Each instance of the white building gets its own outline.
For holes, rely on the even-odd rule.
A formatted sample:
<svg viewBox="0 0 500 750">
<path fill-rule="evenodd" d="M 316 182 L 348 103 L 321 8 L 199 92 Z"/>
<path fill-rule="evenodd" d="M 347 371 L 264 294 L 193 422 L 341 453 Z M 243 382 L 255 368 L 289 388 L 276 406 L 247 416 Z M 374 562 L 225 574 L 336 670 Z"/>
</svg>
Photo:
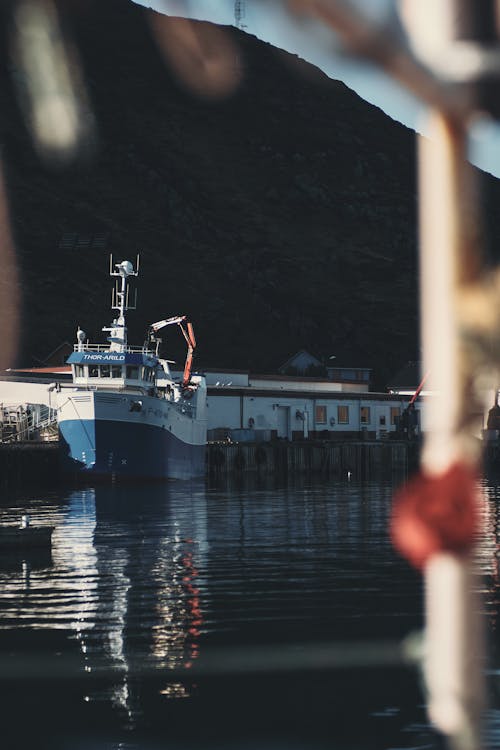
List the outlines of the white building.
<svg viewBox="0 0 500 750">
<path fill-rule="evenodd" d="M 208 430 L 209 440 L 267 440 L 278 438 L 291 440 L 308 438 L 325 439 L 345 439 L 365 436 L 376 440 L 398 430 L 400 419 L 408 403 L 408 398 L 389 394 L 368 392 L 368 382 L 364 388 L 360 385 L 354 391 L 347 383 L 323 379 L 288 376 L 254 376 L 240 371 L 206 372 L 208 399 Z M 418 431 L 419 409 L 417 404 L 415 430 Z"/>
</svg>

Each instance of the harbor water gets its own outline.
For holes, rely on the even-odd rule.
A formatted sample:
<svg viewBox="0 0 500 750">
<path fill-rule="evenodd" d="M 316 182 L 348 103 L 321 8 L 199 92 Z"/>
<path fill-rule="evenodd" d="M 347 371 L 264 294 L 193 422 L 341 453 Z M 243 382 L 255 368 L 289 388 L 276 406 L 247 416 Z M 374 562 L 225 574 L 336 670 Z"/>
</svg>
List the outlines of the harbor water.
<svg viewBox="0 0 500 750">
<path fill-rule="evenodd" d="M 395 482 L 319 481 L 279 482 L 267 479 L 232 477 L 215 486 L 201 482 L 123 486 L 115 485 L 4 493 L 0 503 L 1 523 L 16 523 L 28 513 L 32 524 L 54 526 L 52 549 L 0 556 L 0 679 L 3 747 L 97 750 L 216 750 L 275 750 L 437 748 L 443 743 L 428 725 L 419 671 L 390 658 L 392 646 L 423 627 L 421 579 L 392 549 L 386 527 Z M 481 590 L 489 640 L 489 674 L 491 701 L 486 723 L 487 747 L 500 747 L 500 699 L 495 692 L 500 660 L 495 644 L 500 583 L 497 566 L 498 506 L 500 490 L 495 481 L 485 481 L 484 529 L 477 555 L 477 586 Z"/>
</svg>

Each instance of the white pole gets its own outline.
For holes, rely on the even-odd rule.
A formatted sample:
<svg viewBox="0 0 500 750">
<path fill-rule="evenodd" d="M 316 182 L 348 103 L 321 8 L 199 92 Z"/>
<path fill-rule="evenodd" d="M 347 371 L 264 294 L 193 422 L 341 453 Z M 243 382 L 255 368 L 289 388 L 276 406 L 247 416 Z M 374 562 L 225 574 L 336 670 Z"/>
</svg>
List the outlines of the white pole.
<svg viewBox="0 0 500 750">
<path fill-rule="evenodd" d="M 426 475 L 441 475 L 456 462 L 476 467 L 479 461 L 478 449 L 466 432 L 473 401 L 471 364 L 463 350 L 458 321 L 459 291 L 477 276 L 481 255 L 476 237 L 475 196 L 470 165 L 466 162 L 467 142 L 465 126 L 452 120 L 435 111 L 430 117 L 427 130 L 429 138 L 419 140 L 421 297 L 421 318 L 424 371 L 429 372 L 429 390 L 435 394 L 426 403 L 426 430 L 421 463 Z M 469 750 L 480 747 L 479 722 L 483 696 L 481 669 L 482 643 L 479 622 L 479 608 L 472 591 L 471 562 L 468 557 L 441 552 L 433 555 L 425 568 L 426 645 L 424 666 L 428 690 L 429 715 L 437 727 L 450 738 L 452 746 Z"/>
</svg>

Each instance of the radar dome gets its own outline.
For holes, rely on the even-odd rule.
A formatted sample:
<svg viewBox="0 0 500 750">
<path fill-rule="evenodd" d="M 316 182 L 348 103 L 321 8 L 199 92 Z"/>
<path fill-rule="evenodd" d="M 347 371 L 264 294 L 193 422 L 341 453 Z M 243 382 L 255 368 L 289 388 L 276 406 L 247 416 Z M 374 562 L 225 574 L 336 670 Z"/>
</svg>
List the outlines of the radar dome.
<svg viewBox="0 0 500 750">
<path fill-rule="evenodd" d="M 125 276 L 132 275 L 134 272 L 132 263 L 129 261 L 122 261 L 118 266 L 119 271 Z"/>
<path fill-rule="evenodd" d="M 84 342 L 86 337 L 86 333 L 80 328 L 78 328 L 77 333 L 77 340 L 79 343 L 83 343 Z"/>
</svg>

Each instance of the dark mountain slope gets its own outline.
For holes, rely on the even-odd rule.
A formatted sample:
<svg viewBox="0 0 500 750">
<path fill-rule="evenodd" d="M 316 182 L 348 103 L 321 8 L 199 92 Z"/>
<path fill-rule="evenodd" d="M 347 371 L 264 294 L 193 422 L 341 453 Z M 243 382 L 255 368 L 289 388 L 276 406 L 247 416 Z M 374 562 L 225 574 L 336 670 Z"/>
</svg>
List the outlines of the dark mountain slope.
<svg viewBox="0 0 500 750">
<path fill-rule="evenodd" d="M 23 336 L 19 362 L 28 363 L 33 356 L 42 358 L 81 325 L 93 340 L 101 338 L 100 327 L 109 322 L 108 252 L 113 250 L 117 261 L 141 251 L 138 311 L 129 315 L 131 336 L 140 340 L 148 323 L 181 311 L 191 314 L 199 341 L 199 365 L 272 370 L 299 348 L 377 369 L 380 383 L 405 360 L 417 357 L 416 206 L 413 133 L 312 67 L 236 30 L 228 30 L 239 46 L 246 76 L 236 93 L 223 101 L 209 102 L 193 98 L 172 77 L 155 45 L 143 9 L 125 0 L 108 0 L 79 7 L 71 20 L 99 127 L 99 150 L 90 165 L 50 172 L 38 162 L 9 88 L 5 64 L 2 75 L 1 130 L 23 291 Z M 107 235 L 107 247 L 94 238 Z M 70 234 L 79 235 L 73 246 Z"/>
</svg>

